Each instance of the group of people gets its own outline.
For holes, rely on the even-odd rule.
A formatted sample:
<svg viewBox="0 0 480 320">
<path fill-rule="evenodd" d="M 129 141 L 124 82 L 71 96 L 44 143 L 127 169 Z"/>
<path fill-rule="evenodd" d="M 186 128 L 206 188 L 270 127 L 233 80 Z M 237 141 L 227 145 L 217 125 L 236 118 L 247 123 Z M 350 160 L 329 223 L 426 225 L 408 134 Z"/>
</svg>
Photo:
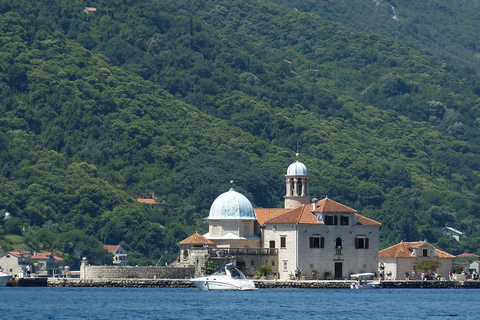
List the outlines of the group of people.
<svg viewBox="0 0 480 320">
<path fill-rule="evenodd" d="M 440 277 L 438 273 L 436 272 L 429 274 L 427 272 L 423 272 L 419 274 L 419 280 L 425 281 L 426 280 L 440 280 Z M 411 272 L 408 270 L 405 273 L 405 279 L 408 280 L 417 280 L 417 275 L 413 269 Z M 449 277 L 450 279 L 450 274 Z"/>
</svg>

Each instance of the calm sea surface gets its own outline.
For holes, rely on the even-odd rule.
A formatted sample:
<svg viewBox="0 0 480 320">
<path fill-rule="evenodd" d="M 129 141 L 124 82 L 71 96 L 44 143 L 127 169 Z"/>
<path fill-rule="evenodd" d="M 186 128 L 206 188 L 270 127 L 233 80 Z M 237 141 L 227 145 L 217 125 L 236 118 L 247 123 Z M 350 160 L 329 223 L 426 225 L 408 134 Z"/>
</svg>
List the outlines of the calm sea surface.
<svg viewBox="0 0 480 320">
<path fill-rule="evenodd" d="M 322 289 L 266 289 L 250 292 L 206 292 L 195 289 L 175 288 L 52 288 L 4 287 L 0 289 L 0 319 L 230 319 L 390 319 L 478 319 L 480 315 L 480 289 L 380 289 L 376 290 Z"/>
</svg>

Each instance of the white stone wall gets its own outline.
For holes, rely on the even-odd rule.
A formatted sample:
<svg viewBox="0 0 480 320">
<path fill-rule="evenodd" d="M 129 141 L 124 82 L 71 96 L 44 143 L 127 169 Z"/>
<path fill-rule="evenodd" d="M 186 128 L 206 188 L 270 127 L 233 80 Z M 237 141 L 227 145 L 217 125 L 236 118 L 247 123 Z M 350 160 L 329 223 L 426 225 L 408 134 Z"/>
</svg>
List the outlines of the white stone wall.
<svg viewBox="0 0 480 320">
<path fill-rule="evenodd" d="M 267 225 L 264 234 L 264 248 L 270 248 L 270 241 L 275 241 L 275 248 L 278 249 L 278 275 L 281 280 L 289 279 L 291 274 L 293 275 L 297 266 L 297 259 L 296 244 L 297 240 L 296 225 L 278 224 L 280 225 Z M 286 248 L 281 248 L 281 237 L 286 237 Z"/>
<path fill-rule="evenodd" d="M 396 266 L 391 261 L 384 258 L 380 259 L 380 262 L 383 262 L 385 266 L 385 271 L 390 270 L 387 267 L 392 269 L 393 277 L 397 280 L 405 280 L 405 275 L 406 271 L 409 271 L 411 276 L 411 271 L 418 268 L 416 267 L 420 261 L 426 259 L 433 260 L 437 260 L 441 262 L 441 266 L 439 267 L 437 272 L 443 276 L 446 280 L 448 277 L 449 270 L 453 270 L 453 259 L 440 258 L 436 257 L 419 257 L 406 257 L 404 258 L 396 258 Z M 420 280 L 421 276 L 420 275 L 422 271 L 417 269 L 415 279 Z"/>
<path fill-rule="evenodd" d="M 19 265 L 19 258 L 16 257 L 8 253 L 6 255 L 0 258 L 0 266 L 4 271 L 7 274 L 14 275 L 18 275 L 21 270 L 24 270 L 24 266 Z"/>
<path fill-rule="evenodd" d="M 335 225 L 330 226 L 321 224 L 315 225 L 302 224 L 298 225 L 287 225 L 283 224 L 278 226 L 267 225 L 264 234 L 264 247 L 268 249 L 270 240 L 275 240 L 276 248 L 279 248 L 278 267 L 280 279 L 288 279 L 298 265 L 304 277 L 323 279 L 325 272 L 330 272 L 333 277 L 335 270 L 335 262 L 342 263 L 342 278 L 349 278 L 350 274 L 364 272 L 378 272 L 379 226 L 371 226 L 351 225 L 347 226 Z M 369 249 L 355 249 L 355 240 L 357 236 L 366 236 L 369 240 Z M 324 248 L 310 248 L 310 237 L 324 237 Z M 280 236 L 287 236 L 287 248 L 280 248 Z M 342 240 L 342 246 L 340 256 L 336 246 L 336 240 L 339 236 Z M 288 261 L 288 267 L 287 271 L 283 271 L 283 267 L 284 261 Z"/>
</svg>

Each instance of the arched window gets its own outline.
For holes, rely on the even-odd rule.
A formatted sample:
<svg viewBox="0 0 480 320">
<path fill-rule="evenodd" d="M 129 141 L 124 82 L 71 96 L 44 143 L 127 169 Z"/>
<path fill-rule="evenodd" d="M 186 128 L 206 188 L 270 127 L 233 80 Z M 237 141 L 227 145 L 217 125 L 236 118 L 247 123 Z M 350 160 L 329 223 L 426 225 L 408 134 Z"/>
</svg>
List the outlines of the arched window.
<svg viewBox="0 0 480 320">
<path fill-rule="evenodd" d="M 342 239 L 339 237 L 337 237 L 336 240 L 336 248 L 342 248 Z"/>
</svg>

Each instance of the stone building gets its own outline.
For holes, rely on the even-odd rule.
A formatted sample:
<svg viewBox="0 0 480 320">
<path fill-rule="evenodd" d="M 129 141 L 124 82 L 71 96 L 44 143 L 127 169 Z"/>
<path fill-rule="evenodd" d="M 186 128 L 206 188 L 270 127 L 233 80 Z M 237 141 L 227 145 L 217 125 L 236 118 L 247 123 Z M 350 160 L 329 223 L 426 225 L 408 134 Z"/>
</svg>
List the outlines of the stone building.
<svg viewBox="0 0 480 320">
<path fill-rule="evenodd" d="M 30 252 L 21 250 L 21 251 L 14 250 L 7 253 L 0 257 L 0 267 L 3 269 L 5 273 L 12 275 L 18 275 L 22 273 L 26 273 L 26 267 L 28 264 L 27 260 L 30 256 Z"/>
<path fill-rule="evenodd" d="M 407 270 L 410 274 L 410 279 L 413 269 L 416 279 L 420 279 L 420 274 L 423 270 L 418 270 L 417 266 L 420 261 L 427 259 L 441 261 L 441 266 L 435 271 L 446 279 L 450 270 L 453 270 L 453 261 L 455 256 L 436 248 L 426 241 L 410 242 L 402 242 L 380 251 L 379 254 L 379 262 L 384 267 L 385 273 L 392 272 L 392 278 L 395 280 L 405 280 Z"/>
<path fill-rule="evenodd" d="M 215 260 L 221 263 L 231 260 L 250 277 L 262 266 L 268 265 L 278 279 L 290 279 L 298 266 L 301 270 L 305 279 L 322 279 L 326 277 L 338 279 L 347 279 L 351 273 L 376 272 L 378 265 L 379 233 L 380 223 L 359 214 L 353 209 L 327 198 L 319 201 L 315 199 L 310 204 L 308 171 L 305 165 L 297 160 L 288 167 L 286 175 L 286 188 L 284 208 L 254 208 L 246 197 L 232 189 L 220 195 L 212 204 L 208 218 L 209 230 L 203 237 L 213 243 L 204 251 L 206 259 Z M 193 254 L 184 255 L 185 249 L 182 249 L 180 258 L 184 264 L 195 265 L 198 260 Z M 179 243 L 180 247 L 185 246 L 190 238 L 188 238 Z"/>
</svg>

